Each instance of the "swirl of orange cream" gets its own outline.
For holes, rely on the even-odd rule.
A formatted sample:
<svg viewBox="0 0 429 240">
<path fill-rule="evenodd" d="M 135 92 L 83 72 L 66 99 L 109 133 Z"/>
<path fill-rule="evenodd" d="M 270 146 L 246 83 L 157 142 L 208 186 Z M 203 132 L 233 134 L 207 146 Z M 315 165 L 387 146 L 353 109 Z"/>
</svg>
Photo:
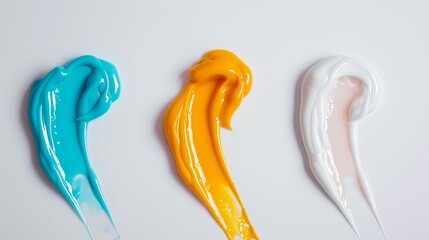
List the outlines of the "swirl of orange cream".
<svg viewBox="0 0 429 240">
<path fill-rule="evenodd" d="M 252 80 L 250 69 L 233 53 L 223 50 L 215 50 L 207 53 L 190 71 L 190 80 L 183 91 L 172 103 L 166 113 L 164 125 L 165 134 L 175 159 L 179 174 L 187 185 L 206 206 L 230 240 L 238 239 L 251 240 L 259 239 L 250 222 L 230 175 L 225 162 L 220 139 L 220 127 L 231 129 L 231 118 L 243 99 L 250 91 Z"/>
</svg>

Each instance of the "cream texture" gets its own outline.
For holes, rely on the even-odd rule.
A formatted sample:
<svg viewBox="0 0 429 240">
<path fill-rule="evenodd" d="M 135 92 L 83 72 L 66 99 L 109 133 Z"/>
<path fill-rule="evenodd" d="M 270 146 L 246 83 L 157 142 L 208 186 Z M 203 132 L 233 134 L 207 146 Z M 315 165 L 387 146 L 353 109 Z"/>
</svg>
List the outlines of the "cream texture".
<svg viewBox="0 0 429 240">
<path fill-rule="evenodd" d="M 302 83 L 300 109 L 300 126 L 302 139 L 307 155 L 310 168 L 314 176 L 348 221 L 355 232 L 359 236 L 348 200 L 348 187 L 353 186 L 360 192 L 370 207 L 387 240 L 387 238 L 368 185 L 359 161 L 355 136 L 355 123 L 364 117 L 375 109 L 380 99 L 380 85 L 371 71 L 361 62 L 352 58 L 336 56 L 321 60 L 308 71 Z"/>
</svg>

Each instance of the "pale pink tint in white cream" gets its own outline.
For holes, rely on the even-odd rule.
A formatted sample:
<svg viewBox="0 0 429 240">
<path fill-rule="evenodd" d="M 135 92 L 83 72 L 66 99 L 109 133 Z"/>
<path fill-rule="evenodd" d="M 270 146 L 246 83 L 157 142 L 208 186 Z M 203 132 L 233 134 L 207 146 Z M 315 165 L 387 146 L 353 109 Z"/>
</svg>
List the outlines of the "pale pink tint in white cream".
<svg viewBox="0 0 429 240">
<path fill-rule="evenodd" d="M 337 80 L 335 88 L 332 95 L 331 94 L 333 102 L 329 104 L 332 109 L 327 122 L 327 133 L 331 148 L 332 154 L 334 159 L 340 160 L 335 162 L 338 170 L 341 183 L 352 182 L 359 185 L 358 187 L 361 191 L 356 166 L 352 150 L 352 146 L 350 140 L 349 128 L 350 118 L 349 112 L 353 101 L 361 91 L 362 85 L 361 81 L 355 78 L 349 77 L 342 77 L 341 79 Z"/>
<path fill-rule="evenodd" d="M 345 57 L 330 57 L 319 62 L 308 71 L 303 81 L 300 106 L 300 126 L 302 139 L 312 173 L 323 188 L 344 215 L 355 232 L 359 236 L 352 213 L 352 209 L 348 202 L 348 187 L 354 187 L 368 204 L 383 232 L 386 239 L 387 238 L 364 175 L 358 160 L 356 143 L 354 135 L 356 121 L 362 118 L 375 109 L 380 98 L 380 86 L 373 74 L 358 60 Z"/>
</svg>

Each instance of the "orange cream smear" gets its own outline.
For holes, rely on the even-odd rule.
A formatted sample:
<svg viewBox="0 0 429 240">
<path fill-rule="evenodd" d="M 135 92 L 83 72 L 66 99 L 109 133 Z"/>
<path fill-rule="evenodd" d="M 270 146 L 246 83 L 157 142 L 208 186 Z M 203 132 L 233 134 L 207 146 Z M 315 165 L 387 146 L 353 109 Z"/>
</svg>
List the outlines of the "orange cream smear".
<svg viewBox="0 0 429 240">
<path fill-rule="evenodd" d="M 175 99 L 167 111 L 165 118 L 164 128 L 166 137 L 174 156 L 179 174 L 187 185 L 205 205 L 230 240 L 254 240 L 259 239 L 250 222 L 227 168 L 222 149 L 220 135 L 220 126 L 231 130 L 231 118 L 243 99 L 250 91 L 252 82 L 251 71 L 239 58 L 229 51 L 221 50 L 215 50 L 207 53 L 190 71 L 190 79 L 182 93 Z"/>
</svg>

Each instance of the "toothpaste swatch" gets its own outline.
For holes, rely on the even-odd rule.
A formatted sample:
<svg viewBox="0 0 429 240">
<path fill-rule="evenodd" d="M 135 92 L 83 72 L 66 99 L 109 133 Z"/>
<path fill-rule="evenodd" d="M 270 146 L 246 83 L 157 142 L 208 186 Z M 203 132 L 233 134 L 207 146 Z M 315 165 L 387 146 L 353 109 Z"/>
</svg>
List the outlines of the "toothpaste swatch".
<svg viewBox="0 0 429 240">
<path fill-rule="evenodd" d="M 359 235 L 353 218 L 352 209 L 348 202 L 348 192 L 352 186 L 362 197 L 368 204 L 382 230 L 385 237 L 387 238 L 365 177 L 359 162 L 355 137 L 355 123 L 364 117 L 375 109 L 380 97 L 380 86 L 373 74 L 362 63 L 355 59 L 344 57 L 331 57 L 322 60 L 313 66 L 307 73 L 302 84 L 300 116 L 300 125 L 302 138 L 312 172 L 317 180 L 341 211 L 355 232 Z"/>
<path fill-rule="evenodd" d="M 224 50 L 214 50 L 206 54 L 190 71 L 190 80 L 181 94 L 175 99 L 166 113 L 164 126 L 165 134 L 175 159 L 179 174 L 187 185 L 205 205 L 230 240 L 254 240 L 259 239 L 250 222 L 227 168 L 222 149 L 220 135 L 220 127 L 231 129 L 230 123 L 233 114 L 239 106 L 242 100 L 250 91 L 252 80 L 251 71 L 245 64 L 232 53 Z"/>
<path fill-rule="evenodd" d="M 94 171 L 91 167 L 87 154 L 87 144 L 86 139 L 88 123 L 92 120 L 99 117 L 108 111 L 112 102 L 118 99 L 120 90 L 118 74 L 114 66 L 107 62 L 92 56 L 82 56 L 70 62 L 63 67 L 58 67 L 49 72 L 45 77 L 34 82 L 32 86 L 29 103 L 29 118 L 35 141 L 39 160 L 43 170 L 49 179 L 66 199 L 73 208 L 85 226 L 92 239 L 121 239 L 118 233 L 101 191 L 100 186 Z"/>
</svg>

